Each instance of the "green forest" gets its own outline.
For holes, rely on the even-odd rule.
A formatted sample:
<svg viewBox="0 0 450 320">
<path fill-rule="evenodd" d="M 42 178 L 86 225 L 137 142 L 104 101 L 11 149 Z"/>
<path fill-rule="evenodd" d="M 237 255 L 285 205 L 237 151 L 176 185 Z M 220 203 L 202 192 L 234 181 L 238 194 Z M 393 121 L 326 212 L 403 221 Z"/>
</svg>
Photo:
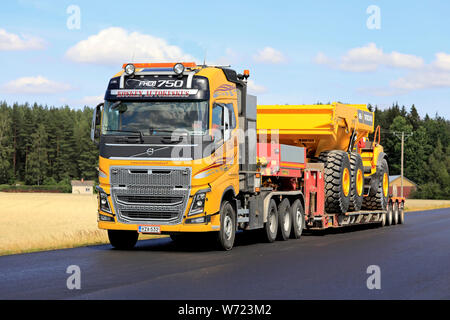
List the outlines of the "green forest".
<svg viewBox="0 0 450 320">
<path fill-rule="evenodd" d="M 70 179 L 97 180 L 97 171 L 98 151 L 90 139 L 90 125 L 93 109 L 88 107 L 81 110 L 74 110 L 67 106 L 58 108 L 39 105 L 19 104 L 9 105 L 4 101 L 0 106 L 0 185 L 12 185 L 21 184 L 37 186 L 61 186 L 61 190 L 70 190 Z M 400 156 L 401 145 L 399 136 L 401 132 L 405 132 L 405 176 L 420 186 L 414 197 L 425 199 L 450 199 L 450 121 L 436 115 L 420 117 L 414 104 L 408 108 L 395 103 L 389 108 L 382 110 L 369 104 L 369 109 L 375 112 L 376 125 L 381 125 L 381 142 L 389 156 L 390 175 L 400 175 Z"/>
</svg>

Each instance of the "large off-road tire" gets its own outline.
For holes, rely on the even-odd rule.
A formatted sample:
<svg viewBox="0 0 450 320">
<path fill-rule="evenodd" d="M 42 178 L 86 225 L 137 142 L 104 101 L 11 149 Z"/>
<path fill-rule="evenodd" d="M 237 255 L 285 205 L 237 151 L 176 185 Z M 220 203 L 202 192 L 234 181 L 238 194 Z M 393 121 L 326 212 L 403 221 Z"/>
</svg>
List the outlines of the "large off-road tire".
<svg viewBox="0 0 450 320">
<path fill-rule="evenodd" d="M 290 208 L 291 219 L 292 223 L 291 238 L 295 239 L 299 239 L 301 237 L 305 224 L 305 216 L 304 209 L 300 200 L 298 199 L 293 202 L 293 203 Z"/>
<path fill-rule="evenodd" d="M 278 234 L 278 240 L 280 240 L 284 241 L 288 240 L 291 232 L 292 225 L 292 221 L 290 213 L 290 204 L 289 200 L 286 198 L 279 204 L 278 209 L 278 223 L 279 227 Z"/>
<path fill-rule="evenodd" d="M 378 180 L 371 184 L 376 187 L 374 188 L 372 187 L 368 195 L 364 199 L 362 207 L 367 210 L 386 210 L 388 206 L 389 178 L 389 168 L 386 159 L 383 159 L 380 164 L 377 168 L 378 172 L 377 172 L 376 176 Z"/>
<path fill-rule="evenodd" d="M 342 214 L 348 211 L 350 200 L 351 180 L 350 163 L 348 155 L 345 151 L 335 150 L 321 153 L 319 157 L 320 162 L 324 163 L 325 167 L 325 172 L 324 176 L 325 180 L 325 211 L 328 213 L 335 213 Z"/>
<path fill-rule="evenodd" d="M 351 153 L 350 160 L 351 182 L 350 198 L 349 207 L 349 211 L 360 211 L 362 207 L 364 192 L 364 171 L 362 158 L 360 154 L 356 153 Z"/>
<path fill-rule="evenodd" d="M 139 234 L 135 231 L 121 230 L 108 230 L 108 237 L 111 244 L 114 248 L 121 250 L 127 250 L 131 249 L 135 246 L 138 239 Z"/>
<path fill-rule="evenodd" d="M 231 250 L 233 247 L 235 238 L 236 230 L 236 216 L 235 211 L 232 205 L 227 201 L 223 201 L 220 211 L 221 226 L 219 232 L 217 232 L 217 241 L 219 245 L 219 249 L 227 251 Z"/>
<path fill-rule="evenodd" d="M 278 226 L 278 212 L 276 202 L 272 199 L 271 199 L 269 204 L 267 220 L 262 231 L 263 233 L 263 237 L 264 241 L 270 243 L 274 242 L 277 236 Z"/>
</svg>

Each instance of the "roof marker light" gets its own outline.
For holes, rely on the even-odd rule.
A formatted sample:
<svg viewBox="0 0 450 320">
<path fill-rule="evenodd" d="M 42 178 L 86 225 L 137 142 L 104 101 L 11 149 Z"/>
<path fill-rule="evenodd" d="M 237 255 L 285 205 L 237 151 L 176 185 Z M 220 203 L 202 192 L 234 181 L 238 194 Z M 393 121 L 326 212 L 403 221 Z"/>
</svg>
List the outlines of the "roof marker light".
<svg viewBox="0 0 450 320">
<path fill-rule="evenodd" d="M 178 63 L 174 65 L 173 70 L 175 73 L 175 74 L 179 75 L 183 73 L 185 69 L 184 65 L 180 63 Z"/>
<path fill-rule="evenodd" d="M 135 66 L 132 64 L 127 64 L 124 69 L 125 73 L 130 76 L 131 74 L 132 76 L 135 72 Z"/>
</svg>

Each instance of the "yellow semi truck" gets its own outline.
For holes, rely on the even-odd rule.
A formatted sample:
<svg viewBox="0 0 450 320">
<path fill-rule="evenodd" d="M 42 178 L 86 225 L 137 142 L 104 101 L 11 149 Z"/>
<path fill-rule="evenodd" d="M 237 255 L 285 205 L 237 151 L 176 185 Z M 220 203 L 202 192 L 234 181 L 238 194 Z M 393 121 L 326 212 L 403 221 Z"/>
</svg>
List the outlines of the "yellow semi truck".
<svg viewBox="0 0 450 320">
<path fill-rule="evenodd" d="M 240 74 L 228 67 L 200 65 L 193 63 L 147 63 L 143 64 L 124 64 L 122 70 L 110 79 L 104 101 L 95 108 L 92 121 L 91 138 L 99 146 L 98 227 L 107 230 L 111 244 L 118 249 L 133 248 L 140 234 L 168 234 L 177 242 L 196 233 L 215 237 L 220 248 L 228 251 L 233 247 L 236 231 L 260 229 L 260 233 L 267 242 L 300 237 L 304 228 L 319 229 L 364 223 L 377 223 L 383 225 L 404 222 L 403 199 L 389 197 L 387 156 L 379 142 L 379 128 L 373 141 L 366 141 L 374 129 L 373 113 L 364 105 L 351 105 L 336 103 L 329 105 L 291 106 L 283 105 L 257 106 L 256 96 L 247 94 L 248 70 Z"/>
</svg>

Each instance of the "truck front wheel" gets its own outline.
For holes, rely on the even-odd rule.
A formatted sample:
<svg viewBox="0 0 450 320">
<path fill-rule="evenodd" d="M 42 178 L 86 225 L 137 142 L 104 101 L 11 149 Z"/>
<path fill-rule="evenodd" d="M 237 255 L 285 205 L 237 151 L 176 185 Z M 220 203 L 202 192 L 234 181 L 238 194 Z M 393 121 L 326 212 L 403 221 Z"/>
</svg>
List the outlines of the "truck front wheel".
<svg viewBox="0 0 450 320">
<path fill-rule="evenodd" d="M 135 246 L 138 239 L 139 234 L 135 231 L 119 230 L 108 230 L 108 237 L 111 244 L 114 248 L 121 250 L 127 250 L 131 249 Z"/>
<path fill-rule="evenodd" d="M 224 201 L 221 207 L 220 212 L 221 226 L 217 236 L 218 237 L 218 241 L 220 248 L 227 251 L 232 249 L 234 244 L 236 229 L 236 215 L 234 210 L 232 206 L 228 201 Z"/>
</svg>

